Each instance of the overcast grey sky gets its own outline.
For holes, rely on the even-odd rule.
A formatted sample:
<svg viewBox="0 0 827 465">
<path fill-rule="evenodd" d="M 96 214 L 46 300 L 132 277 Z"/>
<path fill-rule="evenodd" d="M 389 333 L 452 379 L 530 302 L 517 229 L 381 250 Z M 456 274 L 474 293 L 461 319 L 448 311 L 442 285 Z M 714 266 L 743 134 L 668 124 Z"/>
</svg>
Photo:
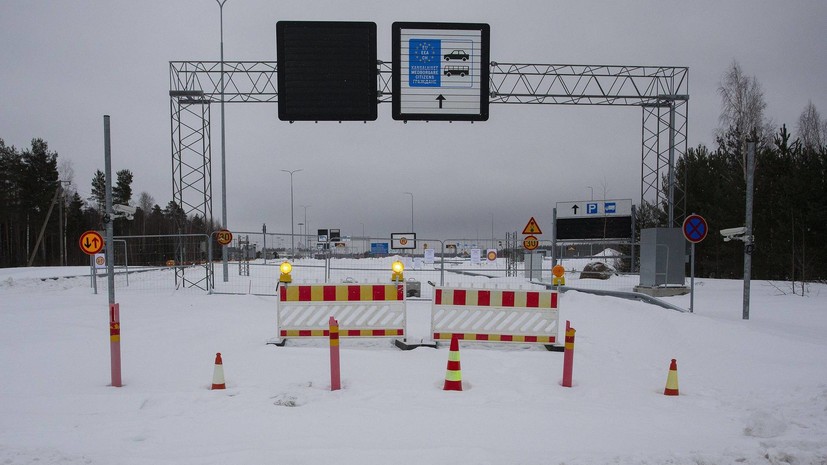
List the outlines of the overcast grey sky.
<svg viewBox="0 0 827 465">
<path fill-rule="evenodd" d="M 412 191 L 415 227 L 420 238 L 485 238 L 511 231 L 520 230 L 531 216 L 549 230 L 554 203 L 594 198 L 640 199 L 641 115 L 639 108 L 533 105 L 491 105 L 489 121 L 476 123 L 400 122 L 392 120 L 390 104 L 380 104 L 378 121 L 367 123 L 280 123 L 276 104 L 236 104 L 226 105 L 228 222 L 233 231 L 259 231 L 265 222 L 269 232 L 290 232 L 290 177 L 279 169 L 303 169 L 294 175 L 296 223 L 304 221 L 305 205 L 311 228 L 340 228 L 343 234 L 380 236 L 410 230 Z M 391 24 L 395 21 L 481 22 L 491 24 L 491 60 L 501 62 L 689 66 L 689 146 L 713 145 L 721 102 L 716 92 L 725 69 L 736 59 L 746 74 L 757 76 L 765 94 L 768 117 L 794 131 L 799 114 L 810 99 L 827 118 L 827 3 L 823 0 L 779 1 L 560 1 L 538 0 L 483 1 L 227 0 L 224 9 L 225 60 L 275 61 L 275 23 L 280 20 L 376 21 L 379 59 L 391 60 Z M 111 115 L 113 170 L 128 168 L 134 172 L 134 201 L 143 190 L 149 192 L 163 208 L 172 197 L 168 61 L 219 59 L 219 9 L 215 0 L 159 1 L 32 1 L 0 0 L 0 137 L 21 149 L 40 136 L 64 159 L 72 160 L 77 190 L 87 198 L 94 170 L 103 168 L 103 114 Z M 213 216 L 221 219 L 220 116 L 217 104 L 212 110 Z"/>
</svg>

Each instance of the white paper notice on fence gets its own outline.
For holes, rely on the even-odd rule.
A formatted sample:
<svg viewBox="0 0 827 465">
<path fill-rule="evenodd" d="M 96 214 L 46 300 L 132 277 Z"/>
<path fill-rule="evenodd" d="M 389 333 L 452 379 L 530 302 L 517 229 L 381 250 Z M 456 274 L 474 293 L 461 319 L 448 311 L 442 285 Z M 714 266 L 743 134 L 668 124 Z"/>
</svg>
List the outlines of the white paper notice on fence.
<svg viewBox="0 0 827 465">
<path fill-rule="evenodd" d="M 480 264 L 481 262 L 481 249 L 477 248 L 473 248 L 470 252 L 471 263 L 474 264 Z"/>
<path fill-rule="evenodd" d="M 425 249 L 424 252 L 424 263 L 429 264 L 433 264 L 435 260 L 435 249 Z"/>
<path fill-rule="evenodd" d="M 421 270 L 422 268 L 423 263 L 423 259 L 420 257 L 415 257 L 413 260 L 413 268 L 416 270 Z"/>
</svg>

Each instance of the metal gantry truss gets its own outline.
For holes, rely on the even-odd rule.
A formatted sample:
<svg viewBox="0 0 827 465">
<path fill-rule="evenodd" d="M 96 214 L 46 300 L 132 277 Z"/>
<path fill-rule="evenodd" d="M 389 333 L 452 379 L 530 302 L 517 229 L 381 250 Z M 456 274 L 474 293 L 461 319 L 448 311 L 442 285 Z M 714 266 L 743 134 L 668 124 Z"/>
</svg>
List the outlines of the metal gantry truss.
<svg viewBox="0 0 827 465">
<path fill-rule="evenodd" d="M 498 63 L 493 61 L 490 65 L 490 104 L 529 104 L 637 106 L 642 108 L 641 203 L 645 201 L 666 209 L 669 227 L 679 226 L 685 215 L 685 195 L 675 183 L 674 168 L 676 160 L 686 153 L 688 136 L 688 67 Z M 206 224 L 211 224 L 212 210 L 210 131 L 209 104 L 221 102 L 221 61 L 170 61 L 170 83 L 173 174 L 173 197 L 187 216 L 197 214 L 204 217 Z M 273 103 L 278 101 L 277 82 L 277 63 L 270 61 L 223 61 L 224 85 L 223 98 L 225 103 Z M 392 65 L 380 60 L 377 64 L 377 103 L 390 102 L 392 98 Z"/>
<path fill-rule="evenodd" d="M 667 213 L 667 227 L 680 226 L 685 215 L 685 194 L 675 182 L 674 169 L 676 160 L 686 153 L 688 136 L 688 67 L 597 65 L 523 64 L 493 62 L 490 69 L 491 103 L 520 104 L 593 105 L 636 106 L 642 107 L 641 200 L 663 208 Z"/>
</svg>

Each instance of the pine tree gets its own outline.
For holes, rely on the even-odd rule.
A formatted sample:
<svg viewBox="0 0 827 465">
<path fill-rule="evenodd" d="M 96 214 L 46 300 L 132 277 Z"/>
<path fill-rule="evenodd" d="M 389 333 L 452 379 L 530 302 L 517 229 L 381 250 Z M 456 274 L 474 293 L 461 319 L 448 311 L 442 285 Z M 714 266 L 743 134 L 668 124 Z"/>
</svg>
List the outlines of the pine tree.
<svg viewBox="0 0 827 465">
<path fill-rule="evenodd" d="M 92 180 L 90 201 L 93 201 L 96 209 L 99 214 L 102 215 L 105 208 L 105 192 L 106 178 L 104 173 L 97 169 Z"/>
<path fill-rule="evenodd" d="M 49 152 L 48 144 L 44 140 L 36 138 L 31 141 L 31 148 L 22 152 L 23 169 L 21 183 L 21 203 L 26 213 L 26 225 L 29 231 L 29 243 L 31 247 L 35 246 L 38 232 L 43 226 L 47 219 L 47 213 L 58 188 L 57 152 Z M 42 264 L 48 264 L 50 258 L 49 254 L 51 250 L 57 251 L 50 256 L 56 260 L 59 255 L 59 249 L 56 245 L 58 226 L 58 215 L 52 215 L 46 230 L 50 235 L 41 242 L 40 251 L 40 259 Z"/>
<path fill-rule="evenodd" d="M 113 203 L 118 204 L 127 205 L 131 202 L 132 192 L 131 184 L 133 179 L 133 175 L 131 171 L 127 169 L 117 171 L 116 176 L 116 183 L 112 191 L 113 199 Z"/>
<path fill-rule="evenodd" d="M 14 147 L 7 147 L 0 137 L 0 266 L 14 266 L 22 262 L 24 253 L 21 232 L 25 230 L 22 226 L 25 220 L 22 204 L 22 179 L 24 167 L 21 155 Z"/>
</svg>

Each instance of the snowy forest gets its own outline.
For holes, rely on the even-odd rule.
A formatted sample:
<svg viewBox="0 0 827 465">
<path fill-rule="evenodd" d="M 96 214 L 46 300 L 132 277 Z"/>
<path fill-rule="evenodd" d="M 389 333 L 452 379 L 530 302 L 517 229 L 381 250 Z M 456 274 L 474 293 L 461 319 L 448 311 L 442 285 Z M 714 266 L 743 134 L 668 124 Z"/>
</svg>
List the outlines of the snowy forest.
<svg viewBox="0 0 827 465">
<path fill-rule="evenodd" d="M 102 213 L 105 209 L 105 174 L 99 170 L 94 173 L 91 182 L 91 197 L 85 199 L 77 192 L 70 163 L 59 164 L 59 154 L 49 149 L 47 142 L 41 139 L 32 139 L 31 146 L 21 150 L 8 146 L 0 137 L 0 267 L 72 265 L 88 264 L 88 257 L 79 248 L 76 241 L 85 230 L 104 230 Z M 161 235 L 203 233 L 214 230 L 218 225 L 208 225 L 198 216 L 187 218 L 179 206 L 171 201 L 162 209 L 146 191 L 134 198 L 132 188 L 133 174 L 127 169 L 117 171 L 112 187 L 113 203 L 137 206 L 133 220 L 118 218 L 114 220 L 114 232 L 115 236 L 140 235 Z"/>
</svg>

